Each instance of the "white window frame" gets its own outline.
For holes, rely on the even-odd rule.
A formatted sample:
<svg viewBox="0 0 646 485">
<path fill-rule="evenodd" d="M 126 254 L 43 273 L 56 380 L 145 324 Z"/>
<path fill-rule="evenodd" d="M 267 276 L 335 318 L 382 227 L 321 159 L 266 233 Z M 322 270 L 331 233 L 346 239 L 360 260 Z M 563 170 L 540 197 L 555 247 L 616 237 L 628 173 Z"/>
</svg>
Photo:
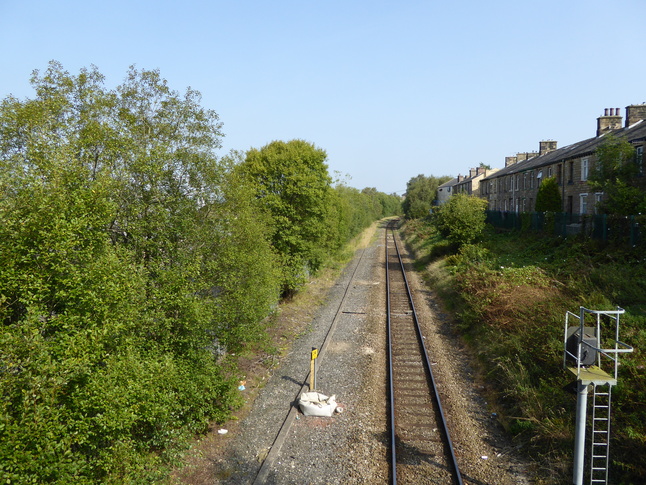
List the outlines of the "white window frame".
<svg viewBox="0 0 646 485">
<path fill-rule="evenodd" d="M 587 198 L 588 194 L 586 193 L 583 193 L 579 194 L 579 215 L 583 215 L 587 214 L 587 206 L 588 208 Z"/>
<path fill-rule="evenodd" d="M 581 181 L 586 181 L 588 180 L 589 172 L 589 158 L 585 158 L 581 160 Z"/>
</svg>

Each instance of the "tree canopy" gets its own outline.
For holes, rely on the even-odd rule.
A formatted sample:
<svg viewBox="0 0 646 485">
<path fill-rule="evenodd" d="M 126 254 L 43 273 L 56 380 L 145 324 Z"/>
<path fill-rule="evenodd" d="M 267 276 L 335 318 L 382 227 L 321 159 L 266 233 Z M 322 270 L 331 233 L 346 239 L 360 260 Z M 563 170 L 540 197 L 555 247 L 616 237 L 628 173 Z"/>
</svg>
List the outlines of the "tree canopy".
<svg viewBox="0 0 646 485">
<path fill-rule="evenodd" d="M 332 246 L 334 241 L 330 221 L 333 193 L 326 163 L 327 155 L 325 151 L 308 142 L 301 140 L 292 140 L 288 142 L 274 141 L 259 149 L 252 149 L 247 152 L 244 162 L 239 165 L 239 170 L 254 189 L 255 196 L 270 215 L 273 232 L 271 238 L 272 244 L 281 259 L 284 272 L 283 281 L 284 291 L 289 292 L 295 290 L 305 281 L 310 273 L 318 270 L 324 260 L 325 252 Z"/>
<path fill-rule="evenodd" d="M 591 171 L 588 182 L 593 189 L 604 193 L 605 197 L 599 205 L 598 210 L 602 213 L 624 216 L 646 213 L 646 180 L 639 171 L 644 169 L 636 158 L 636 152 L 633 146 L 624 138 L 618 138 L 607 134 L 605 141 L 596 149 L 596 164 L 595 169 Z"/>
<path fill-rule="evenodd" d="M 107 90 L 96 67 L 72 76 L 57 63 L 51 63 L 46 71 L 33 73 L 34 99 L 5 98 L 0 105 L 0 357 L 0 458 L 2 479 L 17 481 L 134 481 L 145 470 L 162 470 L 163 450 L 174 450 L 182 440 L 205 428 L 210 420 L 227 414 L 236 396 L 216 357 L 220 353 L 257 336 L 258 322 L 270 312 L 278 297 L 276 261 L 254 200 L 214 152 L 220 146 L 221 126 L 216 113 L 201 107 L 199 93 L 189 89 L 182 95 L 170 89 L 157 71 L 139 71 L 131 68 L 124 83 L 115 90 Z"/>
<path fill-rule="evenodd" d="M 437 191 L 439 186 L 452 178 L 448 176 L 437 177 L 433 176 L 425 176 L 420 174 L 408 181 L 403 206 L 404 215 L 409 219 L 415 219 L 425 217 L 429 215 L 433 203 L 437 198 Z"/>
</svg>

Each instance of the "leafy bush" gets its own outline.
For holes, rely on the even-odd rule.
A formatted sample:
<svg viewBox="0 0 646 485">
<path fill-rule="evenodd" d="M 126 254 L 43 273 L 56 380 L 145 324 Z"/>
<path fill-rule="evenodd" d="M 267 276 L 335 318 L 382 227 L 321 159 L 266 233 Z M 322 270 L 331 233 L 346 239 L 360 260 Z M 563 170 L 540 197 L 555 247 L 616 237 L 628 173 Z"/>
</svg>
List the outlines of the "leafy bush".
<svg viewBox="0 0 646 485">
<path fill-rule="evenodd" d="M 535 208 L 536 212 L 552 212 L 556 213 L 562 211 L 562 202 L 560 189 L 555 177 L 548 177 L 543 179 L 539 186 L 536 198 L 536 204 Z"/>
<path fill-rule="evenodd" d="M 456 246 L 472 243 L 484 232 L 486 216 L 485 211 L 487 204 L 486 200 L 464 194 L 455 194 L 443 205 L 435 213 L 432 220 L 440 233 Z"/>
</svg>

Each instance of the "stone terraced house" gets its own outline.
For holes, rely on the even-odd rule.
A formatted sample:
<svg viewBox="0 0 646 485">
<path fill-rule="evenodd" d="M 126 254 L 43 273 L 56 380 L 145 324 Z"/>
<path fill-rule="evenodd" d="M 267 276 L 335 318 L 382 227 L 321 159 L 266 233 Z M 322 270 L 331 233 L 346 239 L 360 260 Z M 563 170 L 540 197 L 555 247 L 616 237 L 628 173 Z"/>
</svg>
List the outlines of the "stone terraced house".
<svg viewBox="0 0 646 485">
<path fill-rule="evenodd" d="M 595 151 L 609 133 L 618 138 L 623 137 L 635 147 L 637 159 L 640 169 L 640 176 L 644 176 L 643 153 L 646 136 L 646 104 L 626 106 L 626 119 L 623 127 L 619 108 L 606 109 L 604 115 L 598 118 L 596 136 L 561 148 L 557 148 L 557 142 L 552 140 L 539 142 L 539 152 L 519 153 L 515 156 L 506 158 L 504 168 L 490 171 L 482 176 L 478 176 L 477 190 L 467 184 L 467 179 L 456 184 L 453 193 L 464 191 L 485 198 L 488 202 L 488 210 L 516 212 L 534 212 L 536 197 L 541 181 L 548 177 L 555 177 L 561 191 L 564 212 L 572 214 L 595 214 L 596 203 L 603 199 L 603 193 L 594 193 L 587 183 L 588 176 L 595 167 Z"/>
<path fill-rule="evenodd" d="M 475 196 L 482 197 L 481 181 L 498 171 L 498 169 L 488 169 L 480 167 L 470 169 L 469 175 L 464 177 L 460 175 L 458 176 L 458 180 L 454 187 L 454 193 L 464 193 Z"/>
</svg>

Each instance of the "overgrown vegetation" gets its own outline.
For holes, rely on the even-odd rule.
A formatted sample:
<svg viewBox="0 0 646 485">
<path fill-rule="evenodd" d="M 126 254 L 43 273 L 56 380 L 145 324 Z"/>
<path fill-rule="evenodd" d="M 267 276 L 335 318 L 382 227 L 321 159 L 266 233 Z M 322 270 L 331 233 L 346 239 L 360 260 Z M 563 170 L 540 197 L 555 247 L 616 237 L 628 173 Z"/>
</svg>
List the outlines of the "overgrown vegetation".
<svg viewBox="0 0 646 485">
<path fill-rule="evenodd" d="M 641 351 L 646 345 L 646 267 L 643 247 L 629 250 L 606 246 L 576 238 L 566 239 L 548 236 L 524 235 L 515 232 L 495 233 L 489 229 L 477 244 L 466 244 L 455 252 L 430 221 L 426 219 L 407 222 L 404 231 L 408 242 L 416 252 L 420 269 L 430 284 L 456 314 L 456 329 L 472 347 L 480 362 L 485 383 L 491 395 L 489 400 L 504 425 L 539 463 L 542 483 L 567 483 L 571 478 L 571 470 L 575 416 L 575 396 L 564 389 L 574 379 L 562 366 L 562 336 L 565 311 L 578 312 L 579 307 L 611 310 L 620 305 L 626 310 L 621 329 L 621 339 L 635 347 L 636 352 L 623 357 L 617 386 L 613 392 L 612 465 L 611 470 L 612 484 L 640 484 L 646 472 L 642 458 L 646 453 L 646 384 L 642 376 L 646 361 Z"/>
<path fill-rule="evenodd" d="M 307 270 L 315 271 L 350 238 L 375 219 L 399 212 L 399 198 L 369 190 L 361 192 L 342 186 L 332 187 L 330 179 L 322 176 L 326 158 L 316 151 L 318 178 L 316 215 L 283 221 L 259 198 L 258 185 L 237 169 L 246 156 L 233 153 L 221 159 L 216 156 L 222 134 L 217 114 L 200 106 L 200 94 L 189 88 L 183 95 L 170 89 L 157 71 L 130 69 L 123 84 L 113 90 L 105 89 L 103 76 L 94 68 L 71 75 L 55 62 L 43 73 L 33 73 L 34 99 L 20 100 L 10 96 L 0 103 L 0 425 L 0 481 L 6 483 L 158 483 L 189 440 L 212 422 L 226 419 L 237 404 L 234 351 L 263 338 L 266 319 L 279 302 L 286 274 L 292 274 L 285 251 L 274 236 L 286 227 L 296 243 L 298 234 L 312 230 L 318 237 L 307 240 Z M 274 176 L 291 187 L 289 196 L 297 198 L 310 189 L 310 180 L 285 168 Z M 297 163 L 310 153 L 310 146 L 295 142 L 282 164 Z"/>
<path fill-rule="evenodd" d="M 444 237 L 457 248 L 474 242 L 481 236 L 484 230 L 486 217 L 485 210 L 487 206 L 486 200 L 465 194 L 455 194 L 433 214 L 432 221 L 435 226 Z"/>
<path fill-rule="evenodd" d="M 588 182 L 593 190 L 606 193 L 603 201 L 599 203 L 598 208 L 602 213 L 615 215 L 626 216 L 646 213 L 646 181 L 644 175 L 643 160 L 638 158 L 635 148 L 625 139 L 608 135 L 605 141 L 596 150 L 597 164 L 596 169 L 591 172 Z"/>
</svg>

